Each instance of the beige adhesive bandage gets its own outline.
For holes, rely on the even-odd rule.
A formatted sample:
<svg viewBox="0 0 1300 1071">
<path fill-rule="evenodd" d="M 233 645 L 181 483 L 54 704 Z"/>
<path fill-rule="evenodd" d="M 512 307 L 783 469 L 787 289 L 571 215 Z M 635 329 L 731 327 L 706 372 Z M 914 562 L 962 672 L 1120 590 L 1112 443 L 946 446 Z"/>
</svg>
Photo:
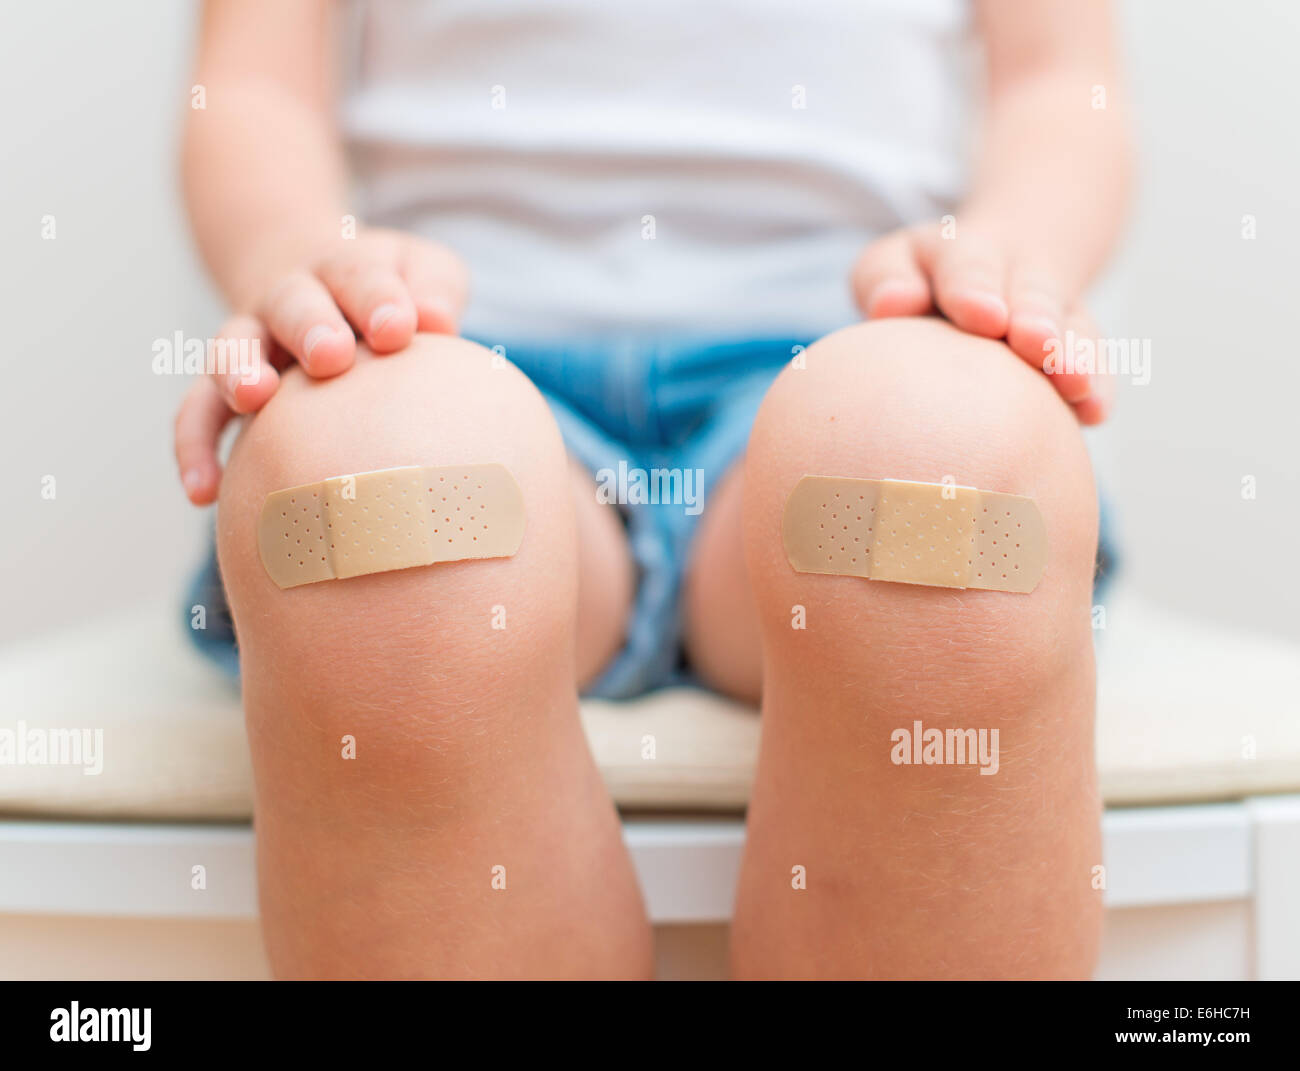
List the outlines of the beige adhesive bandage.
<svg viewBox="0 0 1300 1071">
<path fill-rule="evenodd" d="M 1037 586 L 1046 563 L 1047 545 L 1045 526 L 1036 504 L 1031 498 L 955 485 L 808 475 L 799 480 L 786 503 L 782 537 L 789 562 L 799 572 L 857 576 L 877 580 L 957 588 L 971 588 L 1027 593 Z"/>
<path fill-rule="evenodd" d="M 512 556 L 522 541 L 525 520 L 522 492 L 510 472 L 499 463 L 449 467 L 403 467 L 342 476 L 271 493 L 265 501 L 258 527 L 259 554 L 268 573 L 280 588 L 456 560 Z"/>
</svg>

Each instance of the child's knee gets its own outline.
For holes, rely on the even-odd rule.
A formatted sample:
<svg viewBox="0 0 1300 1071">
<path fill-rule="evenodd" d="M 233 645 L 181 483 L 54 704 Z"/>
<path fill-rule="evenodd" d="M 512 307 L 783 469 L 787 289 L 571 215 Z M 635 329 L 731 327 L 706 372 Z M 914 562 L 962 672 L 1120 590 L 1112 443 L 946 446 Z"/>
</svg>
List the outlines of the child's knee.
<svg viewBox="0 0 1300 1071">
<path fill-rule="evenodd" d="M 807 349 L 803 366 L 786 368 L 763 404 L 746 454 L 745 535 L 747 559 L 762 618 L 767 658 L 774 663 L 815 660 L 859 671 L 874 659 L 884 668 L 913 653 L 929 664 L 964 662 L 969 675 L 1002 679 L 1019 671 L 1058 667 L 1089 639 L 1087 618 L 1096 538 L 1096 503 L 1089 462 L 1073 417 L 1046 380 L 999 343 L 969 336 L 935 320 L 890 320 L 843 330 Z M 1049 551 L 1043 578 L 1031 594 L 952 589 L 795 572 L 787 560 L 781 533 L 785 501 L 800 478 L 808 474 L 955 484 L 1030 496 L 1044 516 Z"/>
<path fill-rule="evenodd" d="M 272 402 L 250 422 L 236 445 L 223 483 L 218 520 L 219 557 L 236 626 L 246 690 L 288 676 L 305 704 L 356 710 L 372 705 L 381 715 L 408 700 L 429 715 L 470 713 L 489 695 L 528 687 L 558 664 L 572 677 L 572 631 L 576 602 L 576 555 L 569 474 L 557 429 L 542 398 L 520 372 L 465 341 L 421 336 L 401 355 L 364 359 L 344 376 L 321 382 L 290 372 Z M 259 560 L 257 526 L 263 502 L 270 492 L 331 477 L 400 466 L 499 463 L 511 472 L 523 492 L 525 523 L 523 540 L 514 556 L 450 562 L 279 589 Z"/>
</svg>

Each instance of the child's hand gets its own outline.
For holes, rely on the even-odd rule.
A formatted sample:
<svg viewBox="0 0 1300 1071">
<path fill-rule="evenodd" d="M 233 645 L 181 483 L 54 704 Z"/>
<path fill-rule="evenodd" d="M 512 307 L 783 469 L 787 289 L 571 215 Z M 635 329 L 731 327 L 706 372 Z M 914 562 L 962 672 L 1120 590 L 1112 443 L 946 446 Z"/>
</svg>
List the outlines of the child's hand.
<svg viewBox="0 0 1300 1071">
<path fill-rule="evenodd" d="M 1090 321 L 1074 293 L 1028 255 L 1016 252 L 992 230 L 980 230 L 963 223 L 959 237 L 944 238 L 943 224 L 927 224 L 895 231 L 870 244 L 855 263 L 852 283 L 857 304 L 867 319 L 924 315 L 937 311 L 959 328 L 973 334 L 1006 341 L 1011 350 L 1041 371 L 1053 340 L 1059 344 L 1069 329 L 1078 337 L 1096 337 Z M 1106 418 L 1114 393 L 1110 377 L 1079 372 L 1052 372 L 1049 379 L 1083 424 L 1097 424 Z"/>
<path fill-rule="evenodd" d="M 220 432 L 234 415 L 252 413 L 264 406 L 279 386 L 278 369 L 297 361 L 309 376 L 325 379 L 350 369 L 356 357 L 356 336 L 360 336 L 377 355 L 403 350 L 417 331 L 455 334 L 468 294 L 468 271 L 457 254 L 442 246 L 396 231 L 364 230 L 354 239 L 342 240 L 318 262 L 275 279 L 249 313 L 237 315 L 224 326 L 219 339 L 259 341 L 260 357 L 256 367 L 218 371 L 200 378 L 183 400 L 175 422 L 174 445 L 182 482 L 191 501 L 198 506 L 215 501 L 221 475 L 217 455 Z"/>
</svg>

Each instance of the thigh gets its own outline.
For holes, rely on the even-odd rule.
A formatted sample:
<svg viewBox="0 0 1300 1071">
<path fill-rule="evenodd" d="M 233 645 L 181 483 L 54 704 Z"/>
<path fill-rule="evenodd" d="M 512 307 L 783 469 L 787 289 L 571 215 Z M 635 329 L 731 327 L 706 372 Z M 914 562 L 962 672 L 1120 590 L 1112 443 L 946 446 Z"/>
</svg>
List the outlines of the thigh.
<svg viewBox="0 0 1300 1071">
<path fill-rule="evenodd" d="M 759 700 L 762 677 L 762 656 L 758 616 L 743 553 L 742 517 L 743 461 L 736 461 L 710 496 L 702 516 L 688 566 L 683 597 L 686 648 L 692 667 L 704 682 L 728 696 L 751 702 Z"/>
</svg>

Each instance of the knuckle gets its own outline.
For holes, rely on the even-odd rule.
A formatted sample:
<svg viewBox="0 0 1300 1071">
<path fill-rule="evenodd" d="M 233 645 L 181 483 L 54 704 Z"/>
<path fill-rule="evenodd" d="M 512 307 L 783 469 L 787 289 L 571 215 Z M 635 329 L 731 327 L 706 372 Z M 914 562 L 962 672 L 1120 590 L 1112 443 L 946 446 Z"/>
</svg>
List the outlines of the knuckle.
<svg viewBox="0 0 1300 1071">
<path fill-rule="evenodd" d="M 331 284 L 351 288 L 384 270 L 384 261 L 367 251 L 359 250 L 348 253 L 339 254 L 332 258 L 322 271 L 322 279 Z"/>
<path fill-rule="evenodd" d="M 860 253 L 854 264 L 854 274 L 860 277 L 868 276 L 874 271 L 883 258 L 878 244 L 871 244 Z"/>
<path fill-rule="evenodd" d="M 313 292 L 304 292 L 288 296 L 278 308 L 276 313 L 282 334 L 286 340 L 303 335 L 314 326 L 324 321 L 330 323 L 337 319 L 337 309 L 332 300 L 322 298 Z"/>
<path fill-rule="evenodd" d="M 1041 297 L 1057 299 L 1059 288 L 1050 274 L 1039 269 L 1029 268 L 1018 268 L 1014 274 L 1014 286 L 1017 293 L 1032 297 Z"/>
<path fill-rule="evenodd" d="M 941 265 L 940 272 L 944 282 L 950 286 L 959 286 L 973 281 L 982 283 L 994 281 L 999 275 L 993 263 L 985 258 L 966 255 L 958 255 L 946 261 Z"/>
<path fill-rule="evenodd" d="M 250 314 L 240 313 L 229 319 L 223 326 L 216 338 L 224 340 L 236 340 L 244 338 L 256 338 L 262 335 L 262 326 L 259 320 Z"/>
<path fill-rule="evenodd" d="M 405 287 L 400 277 L 391 268 L 377 268 L 358 282 L 358 289 L 365 299 L 370 303 L 402 297 L 405 293 Z"/>
<path fill-rule="evenodd" d="M 264 307 L 267 317 L 273 320 L 277 317 L 284 317 L 301 305 L 305 296 L 311 294 L 311 275 L 302 271 L 294 271 L 285 276 L 269 290 Z"/>
<path fill-rule="evenodd" d="M 467 264 L 457 253 L 445 246 L 432 246 L 430 250 L 431 255 L 428 261 L 430 271 L 446 280 L 450 285 L 463 289 L 467 287 L 470 274 Z"/>
</svg>

